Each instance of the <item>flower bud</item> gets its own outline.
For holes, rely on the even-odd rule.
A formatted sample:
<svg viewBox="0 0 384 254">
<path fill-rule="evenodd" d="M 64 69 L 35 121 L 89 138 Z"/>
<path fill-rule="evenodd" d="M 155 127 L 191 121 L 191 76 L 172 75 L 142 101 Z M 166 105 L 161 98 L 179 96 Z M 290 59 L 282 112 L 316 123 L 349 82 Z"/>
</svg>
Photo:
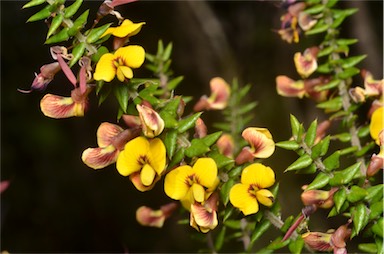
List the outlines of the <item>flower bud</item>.
<svg viewBox="0 0 384 254">
<path fill-rule="evenodd" d="M 142 128 L 144 135 L 150 138 L 160 135 L 164 128 L 164 122 L 163 120 L 158 113 L 151 108 L 147 106 L 143 105 L 137 105 L 137 111 L 138 109 L 140 119 L 142 124 Z"/>
<path fill-rule="evenodd" d="M 328 208 L 332 207 L 334 204 L 333 198 L 333 194 L 339 189 L 337 188 L 333 188 L 329 191 L 319 190 L 311 190 L 305 191 L 301 194 L 301 198 L 304 205 L 308 206 L 311 205 L 315 205 L 321 208 L 327 209 Z"/>
<path fill-rule="evenodd" d="M 176 202 L 171 202 L 161 207 L 160 210 L 154 210 L 146 206 L 142 206 L 137 209 L 136 214 L 136 219 L 141 225 L 145 226 L 156 227 L 160 228 L 163 226 L 165 219 L 166 219 L 175 211 L 178 206 Z"/>
<path fill-rule="evenodd" d="M 331 240 L 332 234 L 317 232 L 310 232 L 303 234 L 302 237 L 306 245 L 311 249 L 316 251 L 320 251 L 329 252 L 333 250 L 333 246 L 331 244 Z"/>
<path fill-rule="evenodd" d="M 40 73 L 36 75 L 35 79 L 34 79 L 30 90 L 23 90 L 19 89 L 17 90 L 23 93 L 29 93 L 35 90 L 40 91 L 44 91 L 49 83 L 52 81 L 56 73 L 59 72 L 61 68 L 58 62 L 54 62 L 49 64 L 43 65 L 40 69 Z"/>
<path fill-rule="evenodd" d="M 369 177 L 374 176 L 374 175 L 384 168 L 384 158 L 381 156 L 374 154 L 373 154 L 371 158 L 370 162 L 368 166 L 366 174 L 368 178 Z"/>
<path fill-rule="evenodd" d="M 234 148 L 234 142 L 232 136 L 229 134 L 223 134 L 218 140 L 216 144 L 218 147 L 220 153 L 230 158 L 233 158 Z"/>
<path fill-rule="evenodd" d="M 141 123 L 140 118 L 139 116 L 129 115 L 122 115 L 122 118 L 124 122 L 127 126 L 128 127 L 133 128 L 137 128 L 141 127 Z"/>
<path fill-rule="evenodd" d="M 194 137 L 197 138 L 202 138 L 206 136 L 207 134 L 207 128 L 204 122 L 201 118 L 198 118 L 195 124 L 195 133 Z"/>
<path fill-rule="evenodd" d="M 286 76 L 282 75 L 276 77 L 276 88 L 279 95 L 287 97 L 294 97 L 303 98 L 306 93 L 304 85 L 304 84 L 303 80 L 295 81 Z"/>
</svg>

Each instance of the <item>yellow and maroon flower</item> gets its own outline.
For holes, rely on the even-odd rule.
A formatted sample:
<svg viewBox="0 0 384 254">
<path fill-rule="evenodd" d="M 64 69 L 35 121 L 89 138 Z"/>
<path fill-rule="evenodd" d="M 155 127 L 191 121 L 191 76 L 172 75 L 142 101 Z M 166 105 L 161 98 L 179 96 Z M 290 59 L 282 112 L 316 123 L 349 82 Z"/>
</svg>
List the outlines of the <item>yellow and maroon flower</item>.
<svg viewBox="0 0 384 254">
<path fill-rule="evenodd" d="M 57 119 L 63 118 L 67 118 L 77 116 L 75 117 L 80 117 L 84 116 L 84 112 L 87 110 L 88 106 L 88 98 L 87 98 L 90 88 L 87 88 L 87 91 L 85 93 L 81 93 L 80 88 L 74 88 L 71 93 L 71 97 L 66 97 L 50 94 L 46 94 L 42 99 L 40 103 L 40 107 L 42 112 L 45 116 Z"/>
<path fill-rule="evenodd" d="M 145 105 L 136 105 L 137 110 L 138 110 L 142 128 L 143 132 L 146 137 L 152 138 L 161 134 L 164 129 L 164 121 L 157 112 L 150 107 L 149 107 Z"/>
<path fill-rule="evenodd" d="M 317 47 L 312 47 L 306 49 L 302 55 L 300 52 L 295 53 L 294 57 L 294 61 L 296 68 L 297 72 L 304 78 L 306 78 L 312 74 L 317 68 L 317 54 L 319 50 Z"/>
<path fill-rule="evenodd" d="M 96 66 L 96 69 L 94 75 L 94 80 L 103 80 L 109 82 L 113 80 L 115 76 L 122 82 L 126 79 L 131 79 L 133 76 L 132 68 L 139 68 L 143 63 L 145 59 L 145 53 L 144 49 L 140 46 L 136 45 L 129 45 L 131 46 L 122 47 L 117 50 L 114 54 L 110 53 L 107 53 L 102 56 Z"/>
<path fill-rule="evenodd" d="M 190 218 L 190 225 L 194 228 L 200 232 L 205 233 L 209 231 L 214 229 L 218 224 L 217 212 L 218 208 L 218 199 L 219 197 L 217 192 L 214 192 L 204 203 L 200 203 L 196 202 L 191 205 Z"/>
<path fill-rule="evenodd" d="M 231 188 L 229 197 L 231 202 L 233 206 L 241 210 L 244 215 L 256 214 L 259 210 L 259 203 L 269 207 L 273 204 L 274 200 L 273 194 L 265 188 L 271 187 L 275 182 L 275 176 L 274 172 L 271 168 L 260 163 L 255 163 L 246 167 L 243 171 L 241 175 L 241 183 L 236 184 Z"/>
<path fill-rule="evenodd" d="M 129 129 L 123 130 L 120 126 L 106 122 L 103 122 L 99 127 L 97 131 L 97 140 L 98 148 L 89 148 L 83 151 L 82 157 L 82 161 L 88 166 L 94 169 L 100 169 L 105 167 L 116 162 L 119 151 L 123 149 L 124 145 L 130 140 L 138 135 L 138 132 L 134 130 L 132 131 Z"/>
<path fill-rule="evenodd" d="M 252 162 L 256 158 L 267 158 L 271 156 L 274 152 L 275 148 L 275 142 L 274 142 L 271 134 L 268 129 L 264 128 L 253 127 L 249 127 L 243 131 L 242 136 L 250 145 L 250 147 L 244 147 L 240 153 L 236 158 L 236 164 L 240 165 L 246 162 Z"/>
<path fill-rule="evenodd" d="M 165 169 L 166 163 L 166 150 L 162 141 L 158 138 L 149 140 L 144 137 L 137 137 L 126 144 L 123 151 L 120 152 L 118 156 L 116 166 L 119 173 L 124 176 L 128 176 L 137 189 L 141 191 L 146 191 L 152 189 L 154 185 L 160 178 Z"/>
<path fill-rule="evenodd" d="M 302 80 L 297 81 L 293 80 L 288 77 L 284 75 L 280 75 L 276 77 L 276 86 L 278 94 L 282 96 L 289 97 L 293 97 L 304 98 L 302 97 L 306 94 L 304 83 Z"/>
<path fill-rule="evenodd" d="M 211 93 L 210 97 L 203 95 L 194 107 L 194 111 L 209 110 L 219 110 L 223 109 L 227 106 L 230 95 L 231 90 L 229 85 L 225 80 L 220 77 L 216 77 L 211 79 L 210 84 Z"/>
<path fill-rule="evenodd" d="M 383 79 L 379 80 L 375 80 L 374 81 L 373 76 L 369 71 L 363 70 L 362 69 L 361 75 L 363 76 L 364 80 L 365 95 L 369 97 L 375 96 L 379 96 L 383 94 L 384 86 L 384 81 Z"/>
<path fill-rule="evenodd" d="M 207 200 L 219 183 L 217 166 L 215 162 L 212 158 L 199 158 L 192 167 L 188 165 L 179 166 L 168 173 L 165 178 L 164 188 L 165 192 L 170 198 L 181 201 L 186 209 L 190 210 L 195 201 L 201 203 Z"/>
</svg>

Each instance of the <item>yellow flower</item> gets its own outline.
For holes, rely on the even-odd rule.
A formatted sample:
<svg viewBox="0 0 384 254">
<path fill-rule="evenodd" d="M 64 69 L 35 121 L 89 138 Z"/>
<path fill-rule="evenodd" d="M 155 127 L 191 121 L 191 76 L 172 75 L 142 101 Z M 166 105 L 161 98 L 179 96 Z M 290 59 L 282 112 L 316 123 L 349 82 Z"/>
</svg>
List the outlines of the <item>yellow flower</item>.
<svg viewBox="0 0 384 254">
<path fill-rule="evenodd" d="M 108 34 L 111 34 L 115 36 L 120 38 L 129 37 L 133 36 L 140 32 L 141 29 L 145 22 L 135 23 L 127 19 L 125 19 L 120 26 L 116 27 L 112 27 L 108 28 L 104 34 L 101 36 L 104 36 Z"/>
<path fill-rule="evenodd" d="M 154 185 L 160 178 L 166 166 L 166 150 L 164 144 L 160 139 L 156 138 L 149 141 L 144 137 L 140 136 L 130 141 L 125 145 L 124 150 L 120 152 L 117 161 L 116 166 L 119 173 L 124 176 L 128 176 L 138 190 L 145 191 L 152 189 Z"/>
<path fill-rule="evenodd" d="M 216 187 L 219 181 L 217 176 L 218 172 L 217 166 L 215 162 L 212 158 L 199 158 L 193 166 L 185 165 L 176 168 L 166 175 L 164 186 L 165 193 L 171 198 L 177 200 L 181 200 L 186 208 L 189 209 L 192 204 L 196 201 L 200 203 L 206 200 Z"/>
<path fill-rule="evenodd" d="M 273 194 L 269 190 L 265 189 L 273 185 L 275 181 L 275 176 L 274 172 L 271 168 L 259 163 L 255 163 L 246 167 L 243 171 L 241 177 L 241 183 L 236 184 L 231 188 L 230 193 L 230 201 L 234 207 L 239 208 L 243 213 L 245 215 L 253 214 L 259 211 L 259 203 L 260 203 L 266 206 L 270 206 L 273 204 L 274 198 Z"/>
<path fill-rule="evenodd" d="M 96 69 L 94 75 L 94 80 L 103 80 L 109 82 L 113 80 L 115 76 L 122 82 L 126 79 L 130 79 L 133 77 L 133 73 L 132 68 L 139 68 L 143 64 L 145 57 L 145 53 L 144 49 L 140 46 L 136 45 L 133 45 L 120 48 L 113 54 L 111 53 L 107 53 L 102 56 L 97 64 Z"/>
<path fill-rule="evenodd" d="M 384 128 L 384 118 L 383 116 L 384 112 L 384 108 L 383 106 L 378 108 L 373 112 L 371 119 L 370 128 L 370 133 L 373 140 L 375 140 L 376 144 L 380 145 L 379 134 Z"/>
</svg>

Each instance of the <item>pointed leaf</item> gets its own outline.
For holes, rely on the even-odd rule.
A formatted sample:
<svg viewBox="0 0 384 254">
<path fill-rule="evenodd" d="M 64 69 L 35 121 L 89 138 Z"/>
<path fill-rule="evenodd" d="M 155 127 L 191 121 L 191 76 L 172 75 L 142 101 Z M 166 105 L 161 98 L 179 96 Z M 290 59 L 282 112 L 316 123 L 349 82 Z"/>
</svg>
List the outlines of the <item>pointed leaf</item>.
<svg viewBox="0 0 384 254">
<path fill-rule="evenodd" d="M 118 84 L 114 89 L 114 93 L 117 100 L 123 113 L 126 113 L 127 108 L 128 104 L 129 96 L 129 91 L 128 86 L 127 86 L 123 84 Z"/>
<path fill-rule="evenodd" d="M 221 199 L 225 207 L 228 204 L 229 200 L 229 194 L 232 187 L 236 182 L 233 178 L 229 178 L 228 181 L 223 184 L 220 190 L 220 193 Z"/>
<path fill-rule="evenodd" d="M 362 55 L 358 56 L 355 56 L 344 59 L 343 58 L 342 64 L 342 68 L 348 68 L 352 67 L 357 64 L 361 61 L 367 57 L 367 55 Z"/>
<path fill-rule="evenodd" d="M 83 27 L 87 20 L 89 13 L 89 9 L 85 11 L 74 21 L 72 28 L 69 28 L 68 33 L 71 36 L 73 36 Z"/>
<path fill-rule="evenodd" d="M 195 126 L 196 120 L 201 116 L 202 112 L 199 112 L 181 120 L 180 121 L 177 128 L 179 133 L 183 133 L 189 129 Z"/>
<path fill-rule="evenodd" d="M 348 196 L 347 194 L 347 199 L 350 203 L 354 203 L 359 201 L 363 199 L 367 196 L 368 193 L 367 190 L 355 185 L 353 185 L 350 190 Z"/>
<path fill-rule="evenodd" d="M 226 231 L 226 227 L 224 226 L 223 226 L 216 238 L 215 243 L 215 249 L 216 251 L 220 251 L 224 243 Z"/>
<path fill-rule="evenodd" d="M 315 178 L 308 186 L 306 190 L 320 189 L 328 184 L 330 178 L 327 174 L 320 172 Z"/>
<path fill-rule="evenodd" d="M 297 238 L 289 243 L 288 247 L 291 253 L 296 254 L 300 254 L 304 246 L 304 241 L 302 237 L 300 236 L 297 237 Z"/>
<path fill-rule="evenodd" d="M 64 18 L 63 15 L 59 14 L 57 14 L 52 20 L 51 24 L 47 33 L 47 37 L 45 38 L 49 38 L 57 29 L 61 24 Z"/>
<path fill-rule="evenodd" d="M 171 168 L 180 163 L 183 158 L 184 158 L 185 151 L 186 150 L 182 147 L 177 150 L 168 166 L 168 168 Z"/>
<path fill-rule="evenodd" d="M 257 224 L 251 236 L 251 244 L 252 244 L 256 241 L 268 230 L 271 225 L 271 223 L 268 219 L 264 219 L 259 223 Z"/>
<path fill-rule="evenodd" d="M 358 42 L 358 39 L 340 39 L 336 40 L 336 43 L 339 45 L 349 45 L 354 44 Z"/>
<path fill-rule="evenodd" d="M 296 150 L 300 148 L 300 146 L 297 142 L 292 140 L 293 141 L 283 141 L 276 143 L 276 146 L 282 148 L 286 150 Z"/>
<path fill-rule="evenodd" d="M 338 86 L 340 82 L 340 80 L 338 79 L 334 79 L 328 83 L 325 84 L 320 86 L 315 87 L 315 91 L 322 91 L 332 89 Z"/>
<path fill-rule="evenodd" d="M 210 146 L 214 144 L 220 137 L 222 133 L 222 131 L 218 131 L 218 132 L 213 133 L 206 136 L 200 139 L 208 146 Z"/>
<path fill-rule="evenodd" d="M 84 42 L 81 42 L 73 48 L 72 52 L 73 58 L 70 60 L 69 65 L 71 67 L 76 63 L 79 61 L 79 60 L 83 55 L 85 51 L 86 45 Z"/>
<path fill-rule="evenodd" d="M 77 12 L 83 1 L 84 0 L 76 0 L 73 4 L 64 9 L 64 16 L 65 18 L 69 18 L 71 17 Z"/>
<path fill-rule="evenodd" d="M 40 5 L 46 2 L 45 0 L 32 0 L 30 1 L 22 7 L 23 9 L 35 6 Z"/>
<path fill-rule="evenodd" d="M 177 136 L 178 135 L 177 131 L 173 130 L 171 130 L 167 132 L 164 140 L 164 144 L 166 148 L 167 154 L 169 159 L 172 159 L 173 156 L 176 148 Z"/>
<path fill-rule="evenodd" d="M 336 172 L 333 177 L 333 178 L 330 179 L 329 184 L 332 186 L 344 185 L 350 183 L 357 172 L 359 171 L 361 162 L 358 162 L 347 168 L 341 171 Z"/>
<path fill-rule="evenodd" d="M 167 61 L 169 59 L 172 52 L 173 45 L 171 41 L 167 46 L 165 50 L 164 51 L 162 59 L 163 61 Z"/>
<path fill-rule="evenodd" d="M 363 228 L 364 228 L 368 221 L 368 210 L 366 206 L 362 203 L 360 203 L 356 205 L 353 213 L 353 218 L 352 216 L 354 228 L 356 235 L 358 235 Z"/>
<path fill-rule="evenodd" d="M 167 83 L 167 86 L 169 90 L 173 90 L 177 88 L 176 87 L 181 83 L 179 82 L 182 82 L 184 78 L 184 76 L 179 76 L 175 78 L 174 78 Z"/>
<path fill-rule="evenodd" d="M 350 67 L 346 69 L 342 72 L 337 75 L 337 78 L 343 79 L 347 79 L 360 73 L 360 69 L 354 67 Z"/>
<path fill-rule="evenodd" d="M 109 27 L 112 24 L 110 23 L 104 25 L 103 26 L 92 29 L 87 36 L 86 42 L 88 43 L 92 43 L 98 40 L 104 33 Z"/>
<path fill-rule="evenodd" d="M 199 156 L 211 150 L 210 149 L 201 139 L 194 139 L 191 141 L 191 145 L 185 151 L 185 155 L 190 158 L 197 156 Z"/>
<path fill-rule="evenodd" d="M 382 200 L 383 194 L 383 184 L 377 184 L 379 185 L 372 186 L 368 188 L 367 189 L 367 195 L 365 198 L 366 201 L 369 202 L 376 202 L 380 200 Z"/>
<path fill-rule="evenodd" d="M 337 212 L 340 213 L 340 210 L 345 201 L 347 197 L 347 194 L 345 188 L 341 188 L 335 193 L 334 194 L 333 198 Z"/>
<path fill-rule="evenodd" d="M 51 14 L 51 7 L 52 6 L 48 5 L 41 10 L 30 17 L 27 21 L 28 22 L 32 22 L 48 18 Z"/>
<path fill-rule="evenodd" d="M 383 203 L 381 200 L 370 205 L 370 209 L 369 220 L 373 220 L 381 217 L 383 212 Z"/>
<path fill-rule="evenodd" d="M 299 132 L 300 128 L 300 124 L 296 117 L 295 116 L 291 114 L 290 116 L 290 120 L 292 132 L 292 136 L 296 139 L 297 139 Z"/>
<path fill-rule="evenodd" d="M 342 107 L 342 101 L 341 97 L 336 97 L 336 98 L 317 104 L 317 107 L 320 108 L 325 109 L 332 112 L 340 110 Z"/>
<path fill-rule="evenodd" d="M 316 136 L 317 124 L 317 120 L 314 120 L 311 124 L 307 131 L 306 135 L 305 136 L 304 141 L 307 145 L 308 147 L 312 147 L 312 146 L 314 143 Z"/>
<path fill-rule="evenodd" d="M 378 251 L 377 247 L 375 243 L 362 243 L 358 245 L 358 249 L 363 252 L 366 253 L 378 253 Z"/>
<path fill-rule="evenodd" d="M 284 172 L 288 172 L 289 171 L 301 169 L 307 167 L 311 164 L 313 160 L 312 159 L 308 154 L 305 154 L 300 157 L 287 168 Z"/>
<path fill-rule="evenodd" d="M 66 28 L 63 28 L 62 30 L 45 41 L 45 44 L 51 44 L 61 42 L 68 40 L 69 36 L 68 31 L 69 30 L 66 26 Z"/>
</svg>

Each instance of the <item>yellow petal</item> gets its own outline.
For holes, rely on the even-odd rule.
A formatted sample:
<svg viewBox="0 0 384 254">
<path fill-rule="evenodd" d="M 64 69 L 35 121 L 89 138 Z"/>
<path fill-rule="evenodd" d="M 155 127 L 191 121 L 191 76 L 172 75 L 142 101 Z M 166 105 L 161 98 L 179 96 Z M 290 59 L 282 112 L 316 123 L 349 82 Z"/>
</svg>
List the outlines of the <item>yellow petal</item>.
<svg viewBox="0 0 384 254">
<path fill-rule="evenodd" d="M 371 118 L 370 129 L 370 134 L 373 140 L 375 140 L 378 145 L 379 143 L 379 134 L 384 127 L 384 115 L 383 117 L 384 111 L 384 107 L 378 107 L 373 113 Z"/>
<path fill-rule="evenodd" d="M 111 144 L 114 138 L 124 130 L 119 126 L 115 124 L 113 124 L 106 122 L 102 122 L 104 123 L 101 123 L 97 131 L 97 142 L 99 147 L 105 147 Z"/>
<path fill-rule="evenodd" d="M 89 148 L 85 150 L 82 154 L 82 161 L 88 166 L 94 169 L 99 169 L 104 168 L 111 164 L 115 163 L 119 152 L 116 148 L 111 145 L 110 146 L 103 148 Z"/>
<path fill-rule="evenodd" d="M 317 64 L 316 57 L 313 56 L 307 49 L 303 56 L 300 52 L 295 53 L 294 57 L 294 61 L 296 68 L 297 72 L 304 78 L 305 78 L 311 75 L 317 68 Z"/>
<path fill-rule="evenodd" d="M 199 158 L 196 162 L 193 167 L 193 171 L 195 172 L 195 179 L 196 177 L 198 183 L 205 187 L 209 188 L 215 184 L 217 177 L 218 172 L 216 163 L 215 162 L 212 158 Z"/>
<path fill-rule="evenodd" d="M 141 183 L 142 181 L 143 185 L 148 186 L 152 184 L 154 179 L 156 175 L 156 173 L 152 167 L 148 164 L 145 164 L 141 171 L 140 175 Z"/>
<path fill-rule="evenodd" d="M 139 172 L 135 172 L 129 175 L 129 178 L 137 190 L 141 191 L 142 192 L 151 190 L 154 187 L 156 182 L 160 180 L 160 176 L 156 176 L 154 179 L 152 184 L 148 186 L 146 186 L 142 183 L 141 178 L 141 171 L 137 171 Z"/>
<path fill-rule="evenodd" d="M 164 144 L 161 139 L 157 138 L 153 139 L 149 142 L 149 151 L 147 156 L 149 163 L 151 166 L 156 172 L 159 176 L 165 169 L 166 163 L 166 149 Z"/>
<path fill-rule="evenodd" d="M 204 188 L 200 184 L 194 183 L 192 186 L 193 197 L 194 199 L 195 200 L 200 203 L 204 201 L 205 197 L 205 192 Z"/>
<path fill-rule="evenodd" d="M 241 177 L 241 182 L 246 185 L 255 185 L 259 188 L 257 189 L 262 189 L 267 188 L 273 185 L 275 181 L 275 176 L 274 172 L 271 168 L 260 163 L 255 163 L 246 167 L 243 171 Z"/>
<path fill-rule="evenodd" d="M 229 196 L 230 201 L 234 207 L 236 207 L 242 211 L 244 215 L 247 215 L 257 213 L 259 209 L 259 206 L 255 196 L 253 196 L 248 193 L 249 186 L 242 184 L 236 184 L 231 188 L 230 193 L 230 198 Z"/>
<path fill-rule="evenodd" d="M 116 74 L 116 67 L 114 63 L 115 59 L 114 55 L 110 53 L 106 53 L 100 58 L 98 64 L 97 62 L 96 69 L 94 75 L 94 79 L 97 80 L 103 80 L 107 82 L 108 82 L 112 81 Z"/>
<path fill-rule="evenodd" d="M 140 171 L 145 163 L 146 162 L 142 160 L 147 156 L 149 149 L 149 143 L 146 138 L 142 137 L 137 137 L 126 144 L 123 151 L 120 152 L 118 157 L 116 166 L 119 173 L 124 176 L 130 175 L 134 172 Z"/>
<path fill-rule="evenodd" d="M 141 28 L 145 23 L 146 22 L 136 23 L 132 23 L 132 21 L 126 19 L 123 22 L 120 27 L 115 28 L 113 32 L 112 33 L 114 36 L 122 38 L 127 36 L 131 36 L 135 35 L 140 32 Z"/>
<path fill-rule="evenodd" d="M 269 207 L 270 206 L 273 204 L 274 198 L 273 194 L 268 190 L 264 189 L 262 189 L 256 192 L 256 197 L 258 201 L 259 202 L 264 205 Z"/>
<path fill-rule="evenodd" d="M 114 55 L 114 56 L 118 58 L 120 57 L 124 60 L 124 65 L 133 68 L 138 68 L 144 63 L 145 57 L 145 52 L 143 47 L 136 45 L 132 45 L 130 46 L 122 47 L 117 50 Z"/>
<path fill-rule="evenodd" d="M 42 112 L 45 116 L 57 119 L 64 118 L 72 117 L 75 116 L 79 116 L 78 110 L 82 110 L 76 107 L 77 105 L 73 100 L 71 97 L 64 97 L 51 94 L 46 94 L 42 99 L 40 103 L 40 107 Z M 84 113 L 84 109 L 83 107 L 83 111 Z"/>
<path fill-rule="evenodd" d="M 180 200 L 184 198 L 187 194 L 190 187 L 187 182 L 188 178 L 188 173 L 191 173 L 192 169 L 189 165 L 184 165 L 172 170 L 166 175 L 164 185 L 164 189 L 166 194 L 171 198 L 176 200 Z"/>
</svg>

